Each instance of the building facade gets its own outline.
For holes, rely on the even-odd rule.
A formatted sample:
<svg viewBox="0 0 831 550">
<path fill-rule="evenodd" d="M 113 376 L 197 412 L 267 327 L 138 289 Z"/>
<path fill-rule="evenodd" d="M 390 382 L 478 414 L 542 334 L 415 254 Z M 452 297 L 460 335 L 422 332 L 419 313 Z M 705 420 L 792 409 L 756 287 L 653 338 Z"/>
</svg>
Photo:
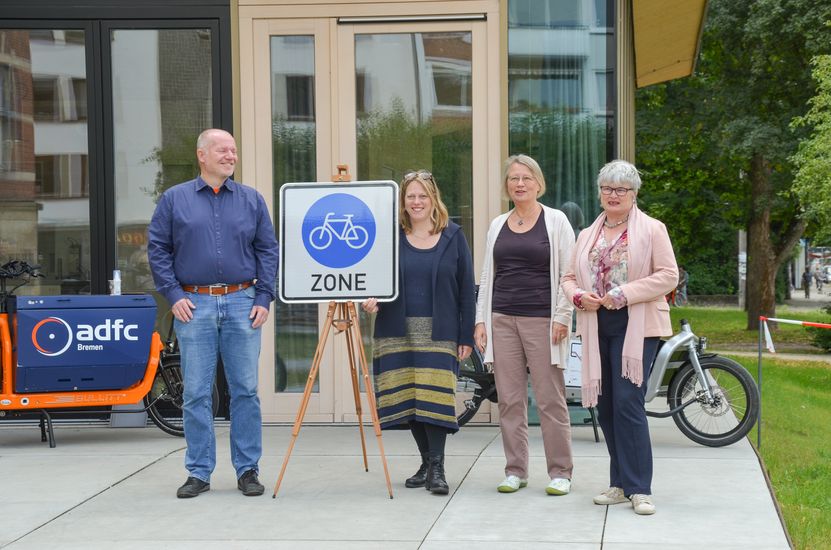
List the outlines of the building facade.
<svg viewBox="0 0 831 550">
<path fill-rule="evenodd" d="M 286 182 L 329 181 L 337 165 L 346 164 L 354 180 L 400 179 L 405 172 L 424 167 L 434 174 L 453 219 L 463 227 L 479 270 L 488 222 L 508 206 L 501 192 L 501 161 L 510 154 L 524 152 L 540 161 L 549 187 L 542 201 L 567 213 L 576 230 L 588 224 L 599 211 L 594 181 L 598 168 L 610 159 L 634 157 L 634 86 L 682 76 L 692 70 L 706 1 L 678 3 L 654 0 L 180 0 L 160 1 L 90 0 L 75 8 L 54 0 L 8 0 L 0 8 L 0 261 L 17 258 L 40 264 L 47 277 L 26 291 L 33 294 L 105 293 L 112 269 L 122 270 L 124 291 L 153 292 L 146 256 L 146 228 L 161 191 L 196 174 L 195 138 L 204 127 L 223 127 L 236 134 L 241 155 L 236 178 L 260 190 L 279 224 L 279 186 Z M 265 421 L 289 421 L 295 416 L 324 315 L 317 305 L 276 303 L 264 334 L 260 372 Z M 350 422 L 355 414 L 344 343 L 332 339 L 306 416 L 309 421 Z M 362 319 L 365 335 L 370 333 L 370 319 Z M 480 420 L 493 420 L 485 409 Z"/>
</svg>

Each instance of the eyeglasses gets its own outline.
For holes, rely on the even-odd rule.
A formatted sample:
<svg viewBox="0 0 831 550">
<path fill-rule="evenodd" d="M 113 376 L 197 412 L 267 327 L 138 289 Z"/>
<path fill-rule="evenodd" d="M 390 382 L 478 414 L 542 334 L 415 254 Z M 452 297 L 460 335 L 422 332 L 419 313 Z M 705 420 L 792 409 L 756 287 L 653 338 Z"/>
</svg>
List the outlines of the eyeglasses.
<svg viewBox="0 0 831 550">
<path fill-rule="evenodd" d="M 512 176 L 507 179 L 510 184 L 515 185 L 521 182 L 526 185 L 528 185 L 535 182 L 537 180 L 532 176 L 521 176 L 523 177 L 516 176 Z"/>
<path fill-rule="evenodd" d="M 625 196 L 628 192 L 633 190 L 632 188 L 624 187 L 618 187 L 614 188 L 609 186 L 601 186 L 600 189 L 601 194 L 606 195 L 610 195 L 614 192 L 615 196 L 621 197 Z"/>
<path fill-rule="evenodd" d="M 432 173 L 426 170 L 419 170 L 405 174 L 402 181 L 402 184 L 405 184 L 417 178 L 420 178 L 426 180 L 433 180 L 433 176 Z"/>
</svg>

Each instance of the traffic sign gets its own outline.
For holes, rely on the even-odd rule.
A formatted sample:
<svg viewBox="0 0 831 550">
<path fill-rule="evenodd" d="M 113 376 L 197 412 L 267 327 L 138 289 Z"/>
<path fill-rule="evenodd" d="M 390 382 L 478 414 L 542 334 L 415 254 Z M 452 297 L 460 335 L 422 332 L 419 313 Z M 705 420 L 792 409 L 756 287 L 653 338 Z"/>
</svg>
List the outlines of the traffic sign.
<svg viewBox="0 0 831 550">
<path fill-rule="evenodd" d="M 398 295 L 398 185 L 392 181 L 366 181 L 349 183 L 287 183 L 280 188 L 280 298 L 284 303 L 359 300 L 374 297 L 381 301 L 393 301 Z"/>
</svg>

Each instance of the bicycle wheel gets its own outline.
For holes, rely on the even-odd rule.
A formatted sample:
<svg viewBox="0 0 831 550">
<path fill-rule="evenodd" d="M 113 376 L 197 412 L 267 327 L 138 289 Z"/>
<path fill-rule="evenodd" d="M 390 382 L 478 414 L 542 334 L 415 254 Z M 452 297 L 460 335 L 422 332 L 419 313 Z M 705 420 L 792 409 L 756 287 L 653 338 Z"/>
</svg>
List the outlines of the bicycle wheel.
<svg viewBox="0 0 831 550">
<path fill-rule="evenodd" d="M 717 356 L 699 359 L 715 399 L 713 403 L 707 403 L 705 392 L 691 364 L 684 366 L 673 378 L 669 386 L 668 399 L 670 408 L 674 408 L 692 399 L 696 400 L 674 415 L 673 419 L 681 432 L 693 441 L 706 446 L 717 447 L 729 445 L 746 436 L 757 420 L 760 400 L 758 389 L 750 373 L 736 362 Z"/>
<path fill-rule="evenodd" d="M 182 416 L 183 394 L 183 380 L 180 363 L 178 359 L 161 362 L 150 391 L 144 399 L 145 405 L 148 409 L 148 415 L 154 424 L 166 433 L 176 436 L 183 437 L 184 433 Z M 219 392 L 215 382 L 212 387 L 212 411 L 215 418 L 219 405 Z"/>
<path fill-rule="evenodd" d="M 472 393 L 472 396 L 464 401 L 461 409 L 457 411 L 457 421 L 460 427 L 465 425 L 476 415 L 485 399 L 497 402 L 497 397 L 492 373 L 488 371 L 483 362 L 480 354 L 475 349 L 470 357 L 461 363 L 457 383 L 457 392 Z"/>
<path fill-rule="evenodd" d="M 317 250 L 322 250 L 328 248 L 332 241 L 332 232 L 325 226 L 319 226 L 312 230 L 309 235 L 309 242 L 311 246 Z"/>
<path fill-rule="evenodd" d="M 355 225 L 351 230 L 345 240 L 346 244 L 353 249 L 359 249 L 365 246 L 369 238 L 368 231 L 363 227 Z"/>
</svg>

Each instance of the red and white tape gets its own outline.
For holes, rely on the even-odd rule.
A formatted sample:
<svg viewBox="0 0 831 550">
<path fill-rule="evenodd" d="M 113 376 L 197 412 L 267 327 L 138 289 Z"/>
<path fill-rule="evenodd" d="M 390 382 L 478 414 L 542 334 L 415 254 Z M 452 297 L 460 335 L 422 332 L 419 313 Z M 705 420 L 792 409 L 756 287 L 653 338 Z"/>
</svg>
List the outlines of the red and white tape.
<svg viewBox="0 0 831 550">
<path fill-rule="evenodd" d="M 775 318 L 771 318 L 760 316 L 760 319 L 763 323 L 764 335 L 767 349 L 772 353 L 775 353 L 775 351 L 768 325 L 768 321 L 789 324 L 802 325 L 800 326 L 831 329 L 831 324 L 787 319 Z"/>
</svg>

